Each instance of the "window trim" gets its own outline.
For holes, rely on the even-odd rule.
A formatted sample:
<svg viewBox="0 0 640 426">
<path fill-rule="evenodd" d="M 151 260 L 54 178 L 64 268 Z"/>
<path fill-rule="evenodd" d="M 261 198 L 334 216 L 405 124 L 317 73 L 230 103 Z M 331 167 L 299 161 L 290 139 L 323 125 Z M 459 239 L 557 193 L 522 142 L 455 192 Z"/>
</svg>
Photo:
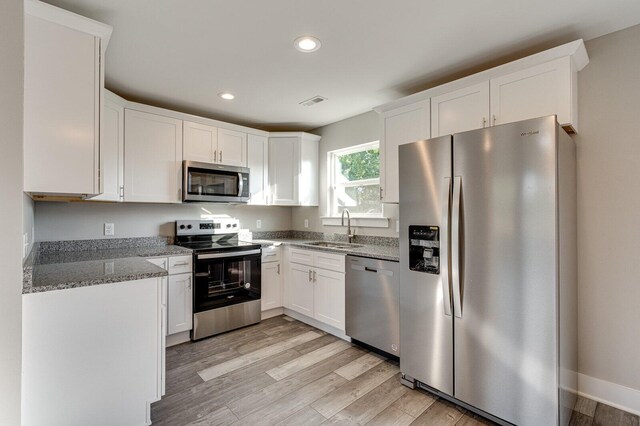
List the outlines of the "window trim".
<svg viewBox="0 0 640 426">
<path fill-rule="evenodd" d="M 322 224 L 326 226 L 340 226 L 340 216 L 335 215 L 334 211 L 336 184 L 335 180 L 336 164 L 336 157 L 346 155 L 371 149 L 380 149 L 380 140 L 369 142 L 348 147 L 329 151 L 327 153 L 327 195 L 326 216 L 321 217 Z M 384 214 L 384 204 L 381 202 L 381 212 L 373 214 L 355 213 L 351 214 L 352 222 L 352 226 L 359 227 L 372 227 L 389 228 L 389 220 Z M 379 178 L 356 180 L 341 185 L 345 187 L 354 187 L 364 185 L 380 184 L 380 176 Z"/>
</svg>

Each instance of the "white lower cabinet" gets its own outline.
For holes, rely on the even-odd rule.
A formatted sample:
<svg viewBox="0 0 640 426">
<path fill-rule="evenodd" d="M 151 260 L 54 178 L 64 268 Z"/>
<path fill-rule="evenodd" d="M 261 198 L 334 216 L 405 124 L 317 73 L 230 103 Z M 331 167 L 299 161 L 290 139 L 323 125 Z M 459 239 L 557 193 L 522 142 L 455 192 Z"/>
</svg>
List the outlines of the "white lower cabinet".
<svg viewBox="0 0 640 426">
<path fill-rule="evenodd" d="M 290 261 L 287 278 L 285 282 L 287 299 L 285 304 L 287 308 L 326 324 L 341 331 L 345 331 L 345 279 L 344 268 L 345 256 L 323 252 L 291 248 L 289 254 Z M 328 266 L 332 269 L 324 269 Z"/>
<path fill-rule="evenodd" d="M 116 425 L 137 425 L 150 424 L 150 404 L 160 399 L 164 371 L 163 362 L 162 303 L 163 281 L 156 278 L 28 294 L 23 295 L 22 312 L 22 407 L 22 425 L 80 425 L 93 424 Z"/>
<path fill-rule="evenodd" d="M 164 277 L 166 289 L 163 304 L 165 308 L 165 314 L 163 323 L 166 336 L 191 330 L 193 323 L 193 316 L 192 255 L 148 258 L 146 260 L 168 271 L 169 277 Z M 162 343 L 166 346 L 166 341 Z M 174 344 L 182 342 L 174 342 Z"/>
<path fill-rule="evenodd" d="M 337 272 L 317 268 L 313 270 L 314 280 L 314 306 L 315 318 L 340 330 L 345 330 L 345 273 Z"/>
<path fill-rule="evenodd" d="M 192 300 L 193 295 L 192 284 L 192 273 L 185 273 L 187 274 L 170 275 L 168 281 L 168 299 L 167 303 L 168 307 L 167 331 L 167 335 L 192 330 L 193 315 Z"/>
<path fill-rule="evenodd" d="M 312 278 L 312 268 L 306 265 L 291 263 L 289 267 L 289 279 L 288 283 L 289 287 L 289 307 L 295 311 L 313 318 L 314 316 L 314 290 Z"/>
<path fill-rule="evenodd" d="M 283 307 L 282 267 L 280 261 L 273 262 L 262 263 L 261 274 L 262 279 L 261 284 L 261 308 L 263 312 L 271 309 Z"/>
</svg>

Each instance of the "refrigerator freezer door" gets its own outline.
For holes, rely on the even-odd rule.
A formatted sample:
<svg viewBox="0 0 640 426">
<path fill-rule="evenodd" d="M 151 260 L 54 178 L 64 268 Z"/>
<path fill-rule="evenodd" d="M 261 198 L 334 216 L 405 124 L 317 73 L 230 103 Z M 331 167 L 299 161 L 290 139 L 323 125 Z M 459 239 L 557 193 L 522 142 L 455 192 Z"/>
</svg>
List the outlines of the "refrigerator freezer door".
<svg viewBox="0 0 640 426">
<path fill-rule="evenodd" d="M 557 128 L 554 116 L 453 135 L 454 176 L 460 180 L 460 221 L 452 220 L 453 226 L 460 226 L 452 234 L 459 233 L 459 270 L 451 273 L 459 277 L 459 289 L 460 317 L 454 319 L 455 349 L 455 397 L 460 400 L 514 424 L 521 425 L 558 425 L 557 342 L 557 289 L 556 168 Z"/>
<path fill-rule="evenodd" d="M 400 146 L 399 151 L 400 176 L 400 315 L 401 372 L 445 393 L 453 395 L 453 318 L 451 314 L 449 277 L 448 246 L 451 187 L 451 135 L 426 141 L 422 141 Z"/>
</svg>

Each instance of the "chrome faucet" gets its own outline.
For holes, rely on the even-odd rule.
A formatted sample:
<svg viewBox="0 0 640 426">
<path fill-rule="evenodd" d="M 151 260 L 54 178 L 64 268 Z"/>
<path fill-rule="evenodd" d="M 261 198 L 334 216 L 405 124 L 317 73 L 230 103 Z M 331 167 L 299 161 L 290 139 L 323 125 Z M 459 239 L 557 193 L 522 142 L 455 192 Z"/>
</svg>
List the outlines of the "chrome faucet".
<svg viewBox="0 0 640 426">
<path fill-rule="evenodd" d="M 348 242 L 351 243 L 354 237 L 353 232 L 352 234 L 350 219 L 350 214 L 349 210 L 345 208 L 342 212 L 341 219 L 341 226 L 345 226 L 344 224 L 344 220 L 345 212 L 347 215 L 347 232 Z"/>
</svg>

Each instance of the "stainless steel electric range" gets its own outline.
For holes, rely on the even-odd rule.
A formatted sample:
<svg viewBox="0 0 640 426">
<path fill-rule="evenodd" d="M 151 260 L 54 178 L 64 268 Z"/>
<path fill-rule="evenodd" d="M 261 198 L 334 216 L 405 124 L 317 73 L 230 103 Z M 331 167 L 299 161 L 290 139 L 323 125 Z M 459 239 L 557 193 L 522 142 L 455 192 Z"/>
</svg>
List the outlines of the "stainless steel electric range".
<svg viewBox="0 0 640 426">
<path fill-rule="evenodd" d="M 194 284 L 193 299 L 193 329 L 191 333 L 191 340 L 199 340 L 213 335 L 260 322 L 261 316 L 261 245 L 239 241 L 237 236 L 239 224 L 236 219 L 218 218 L 207 220 L 185 221 L 176 221 L 176 244 L 193 250 L 193 280 Z"/>
</svg>

